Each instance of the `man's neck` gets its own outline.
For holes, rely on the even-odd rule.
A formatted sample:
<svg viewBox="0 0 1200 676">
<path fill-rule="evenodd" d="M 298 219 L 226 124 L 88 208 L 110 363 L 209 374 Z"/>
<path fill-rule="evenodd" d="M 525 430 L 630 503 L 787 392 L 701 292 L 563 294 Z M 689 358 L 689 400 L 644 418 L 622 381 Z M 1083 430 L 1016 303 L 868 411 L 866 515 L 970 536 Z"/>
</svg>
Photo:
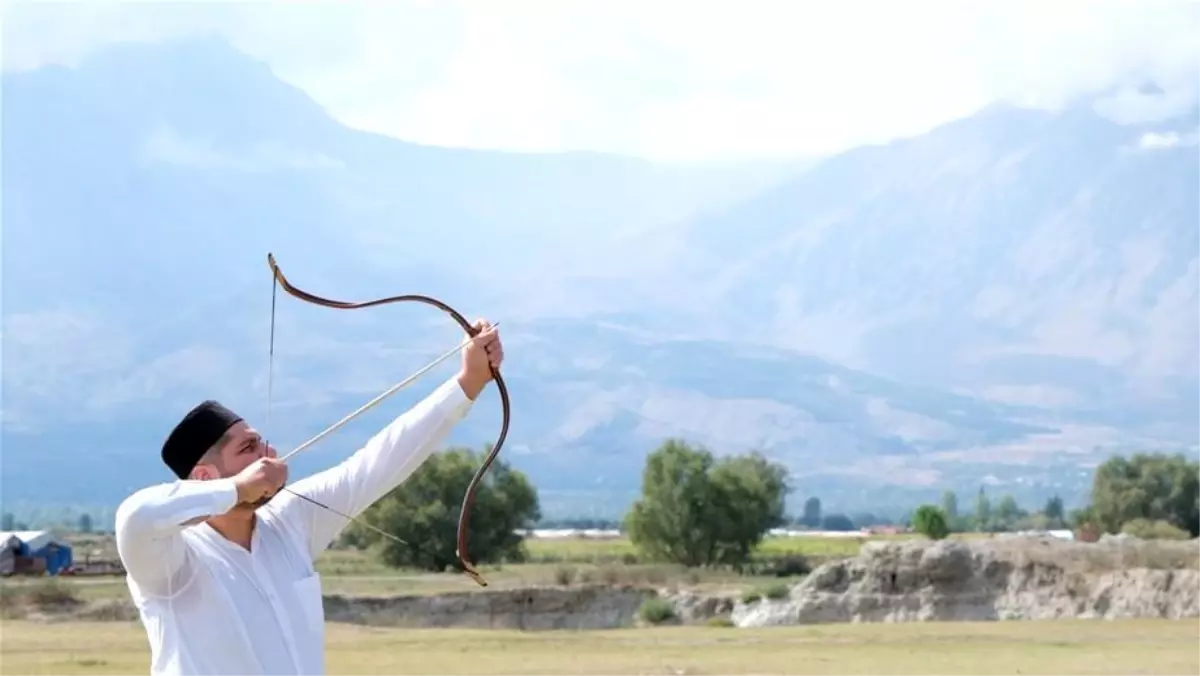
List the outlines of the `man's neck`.
<svg viewBox="0 0 1200 676">
<path fill-rule="evenodd" d="M 209 525 L 223 537 L 249 551 L 256 521 L 255 509 L 238 507 L 231 511 L 208 520 Z"/>
</svg>

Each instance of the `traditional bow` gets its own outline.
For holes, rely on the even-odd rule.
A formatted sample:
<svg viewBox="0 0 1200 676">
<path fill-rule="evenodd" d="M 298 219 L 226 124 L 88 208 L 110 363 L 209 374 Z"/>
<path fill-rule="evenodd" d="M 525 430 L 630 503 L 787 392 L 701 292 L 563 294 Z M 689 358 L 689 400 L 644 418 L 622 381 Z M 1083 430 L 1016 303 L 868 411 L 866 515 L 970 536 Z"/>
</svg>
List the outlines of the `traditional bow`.
<svg viewBox="0 0 1200 676">
<path fill-rule="evenodd" d="M 487 582 L 468 559 L 467 538 L 470 511 L 481 480 L 499 453 L 507 436 L 510 418 L 510 404 L 506 385 L 498 370 L 493 366 L 491 370 L 502 404 L 502 425 L 496 442 L 471 480 L 464 496 L 458 523 L 456 554 L 464 570 L 481 586 L 487 586 Z M 451 316 L 471 338 L 479 333 L 460 313 L 445 303 L 428 296 L 413 294 L 400 295 L 368 301 L 356 302 L 338 301 L 324 298 L 296 288 L 285 277 L 277 264 L 273 255 L 268 252 L 268 260 L 275 282 L 291 295 L 297 298 L 317 305 L 338 309 L 358 309 L 398 302 L 418 302 L 436 307 Z M 412 380 L 412 377 L 380 396 L 317 437 L 322 436 Z M 439 362 L 460 348 L 456 348 L 433 363 Z"/>
</svg>

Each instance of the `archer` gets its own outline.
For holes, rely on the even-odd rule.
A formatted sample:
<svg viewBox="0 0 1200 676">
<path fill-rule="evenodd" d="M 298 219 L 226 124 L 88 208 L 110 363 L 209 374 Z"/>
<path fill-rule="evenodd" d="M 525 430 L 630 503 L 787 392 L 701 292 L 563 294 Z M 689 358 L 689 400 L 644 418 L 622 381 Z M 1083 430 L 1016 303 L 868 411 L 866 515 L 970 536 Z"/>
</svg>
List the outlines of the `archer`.
<svg viewBox="0 0 1200 676">
<path fill-rule="evenodd" d="M 324 617 L 320 579 L 313 562 L 348 523 L 342 516 L 356 516 L 409 477 L 464 417 L 503 361 L 503 349 L 497 329 L 482 319 L 473 326 L 479 332 L 466 344 L 459 373 L 381 430 L 345 462 L 300 481 L 282 492 L 289 470 L 271 446 L 239 416 L 211 399 L 195 407 L 177 424 L 162 447 L 161 457 L 179 480 L 143 488 L 124 500 L 115 514 L 118 553 L 127 573 L 127 584 L 150 640 L 152 674 L 324 674 Z"/>
</svg>

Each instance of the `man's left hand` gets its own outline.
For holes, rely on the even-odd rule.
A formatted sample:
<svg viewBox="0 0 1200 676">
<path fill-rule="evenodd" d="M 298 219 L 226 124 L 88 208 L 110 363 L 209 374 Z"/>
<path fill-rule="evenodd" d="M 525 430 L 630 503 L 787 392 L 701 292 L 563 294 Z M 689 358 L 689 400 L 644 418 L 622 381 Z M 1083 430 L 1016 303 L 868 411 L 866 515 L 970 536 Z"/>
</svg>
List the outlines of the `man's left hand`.
<svg viewBox="0 0 1200 676">
<path fill-rule="evenodd" d="M 466 395 L 473 401 L 492 378 L 492 366 L 498 370 L 503 360 L 503 346 L 497 329 L 487 320 L 479 319 L 473 325 L 479 332 L 464 350 L 462 358 L 462 367 L 458 380 Z"/>
</svg>

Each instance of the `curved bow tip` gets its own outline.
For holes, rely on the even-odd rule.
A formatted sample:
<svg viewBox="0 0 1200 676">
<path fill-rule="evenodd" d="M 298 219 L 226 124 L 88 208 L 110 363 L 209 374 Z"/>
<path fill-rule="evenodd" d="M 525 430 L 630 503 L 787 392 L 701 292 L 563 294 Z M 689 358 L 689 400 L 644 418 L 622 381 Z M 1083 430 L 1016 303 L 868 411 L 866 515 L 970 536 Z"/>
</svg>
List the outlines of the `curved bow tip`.
<svg viewBox="0 0 1200 676">
<path fill-rule="evenodd" d="M 464 571 L 467 574 L 478 584 L 482 587 L 488 586 L 487 582 L 480 572 L 470 563 L 462 553 L 461 550 L 456 550 L 456 554 L 459 558 Z"/>
<path fill-rule="evenodd" d="M 476 571 L 471 569 L 467 569 L 466 572 L 479 586 L 484 587 L 488 587 L 488 584 L 481 574 Z"/>
<path fill-rule="evenodd" d="M 268 264 L 273 271 L 278 269 L 278 266 L 272 252 L 268 252 L 267 255 Z"/>
</svg>

